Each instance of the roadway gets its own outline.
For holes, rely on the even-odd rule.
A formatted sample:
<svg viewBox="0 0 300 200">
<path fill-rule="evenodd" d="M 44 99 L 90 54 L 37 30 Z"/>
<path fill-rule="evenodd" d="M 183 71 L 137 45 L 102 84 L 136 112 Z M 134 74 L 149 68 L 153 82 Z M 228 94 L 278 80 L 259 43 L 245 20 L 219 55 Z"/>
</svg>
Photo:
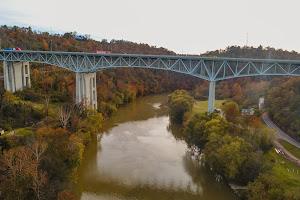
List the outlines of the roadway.
<svg viewBox="0 0 300 200">
<path fill-rule="evenodd" d="M 263 116 L 263 119 L 267 126 L 272 129 L 275 130 L 275 135 L 279 138 L 285 140 L 291 144 L 299 148 L 300 148 L 300 143 L 296 141 L 290 137 L 278 128 L 270 119 L 268 115 L 264 115 L 266 116 Z"/>
<path fill-rule="evenodd" d="M 296 141 L 279 129 L 271 120 L 267 114 L 266 114 L 262 117 L 264 121 L 269 128 L 274 130 L 275 131 L 275 135 L 279 138 L 284 140 L 297 147 L 300 148 L 300 143 Z M 260 98 L 259 103 L 259 108 L 262 109 L 263 109 L 264 103 L 264 99 L 262 98 Z"/>
</svg>

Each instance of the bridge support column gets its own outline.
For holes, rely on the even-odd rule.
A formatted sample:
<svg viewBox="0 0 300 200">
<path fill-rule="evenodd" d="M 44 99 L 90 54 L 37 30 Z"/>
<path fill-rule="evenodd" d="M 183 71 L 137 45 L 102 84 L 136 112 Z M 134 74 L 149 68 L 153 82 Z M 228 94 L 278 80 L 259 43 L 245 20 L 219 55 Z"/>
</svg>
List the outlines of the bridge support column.
<svg viewBox="0 0 300 200">
<path fill-rule="evenodd" d="M 93 109 L 97 109 L 97 96 L 96 77 L 96 72 L 92 73 L 77 73 L 76 76 L 76 103 L 80 103 L 83 102 L 84 104 L 85 105 L 92 108 Z"/>
<path fill-rule="evenodd" d="M 4 80 L 4 89 L 10 91 L 9 76 L 8 69 L 8 65 L 7 61 L 4 61 L 3 64 Z"/>
<path fill-rule="evenodd" d="M 211 81 L 210 83 L 209 90 L 208 107 L 208 113 L 210 113 L 214 111 L 215 105 L 215 86 L 216 82 L 215 81 Z"/>
<path fill-rule="evenodd" d="M 4 74 L 4 88 L 9 91 L 13 93 L 17 91 L 18 90 L 22 90 L 26 87 L 31 87 L 30 72 L 29 62 L 11 62 L 5 61 L 3 62 Z"/>
</svg>

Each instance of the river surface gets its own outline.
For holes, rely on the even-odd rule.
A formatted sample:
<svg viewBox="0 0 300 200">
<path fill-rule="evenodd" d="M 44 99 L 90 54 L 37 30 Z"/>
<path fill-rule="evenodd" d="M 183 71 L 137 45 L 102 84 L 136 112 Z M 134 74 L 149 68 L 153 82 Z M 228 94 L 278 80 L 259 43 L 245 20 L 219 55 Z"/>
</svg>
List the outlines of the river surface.
<svg viewBox="0 0 300 200">
<path fill-rule="evenodd" d="M 206 167 L 202 165 L 195 159 L 191 155 L 185 141 L 181 139 L 182 135 L 181 126 L 170 122 L 167 105 L 167 95 L 156 95 L 140 98 L 126 106 L 118 109 L 118 112 L 103 122 L 103 129 L 101 134 L 89 144 L 85 150 L 83 162 L 79 169 L 79 175 L 78 182 L 74 187 L 76 193 L 80 199 L 85 200 L 103 199 L 108 200 L 124 200 L 147 199 L 152 200 L 159 199 L 184 199 L 233 200 L 237 198 L 231 189 L 223 182 L 218 182 L 215 174 Z"/>
</svg>

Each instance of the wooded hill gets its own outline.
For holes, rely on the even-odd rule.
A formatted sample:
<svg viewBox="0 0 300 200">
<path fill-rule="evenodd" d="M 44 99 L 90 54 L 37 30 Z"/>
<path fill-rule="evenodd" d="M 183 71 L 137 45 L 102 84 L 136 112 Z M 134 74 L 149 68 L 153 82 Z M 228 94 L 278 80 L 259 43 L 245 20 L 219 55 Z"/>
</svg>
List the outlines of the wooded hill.
<svg viewBox="0 0 300 200">
<path fill-rule="evenodd" d="M 235 79 L 230 79 L 219 83 L 216 90 L 216 97 L 222 99 L 232 99 L 238 103 L 242 108 L 246 108 L 249 106 L 257 105 L 257 99 L 261 96 L 266 96 L 266 109 L 273 121 L 283 130 L 299 142 L 300 140 L 300 77 L 277 76 L 258 76 L 256 77 L 250 77 Z M 232 46 L 227 48 L 224 50 L 219 50 L 207 52 L 201 56 L 231 57 L 242 58 L 273 59 L 300 60 L 300 54 L 294 51 L 291 52 L 280 49 L 276 49 L 269 47 L 264 48 L 260 45 L 258 48 L 248 47 L 242 47 Z"/>
<path fill-rule="evenodd" d="M 12 47 L 18 47 L 24 50 L 45 51 L 51 51 L 51 42 L 52 44 L 52 51 L 79 52 L 92 52 L 96 50 L 101 50 L 110 51 L 113 53 L 141 54 L 171 55 L 175 55 L 175 53 L 164 48 L 158 48 L 154 46 L 150 46 L 147 44 L 140 43 L 140 44 L 122 40 L 112 40 L 109 42 L 104 39 L 101 41 L 97 41 L 83 37 L 83 40 L 76 40 L 74 36 L 76 34 L 70 32 L 62 35 L 56 34 L 50 34 L 47 32 L 41 32 L 33 31 L 31 27 L 25 28 L 21 28 L 16 26 L 12 27 L 8 27 L 4 25 L 0 27 L 1 48 Z"/>
<path fill-rule="evenodd" d="M 137 97 L 155 93 L 170 92 L 176 89 L 194 90 L 195 95 L 200 99 L 206 99 L 208 95 L 208 84 L 204 81 L 187 75 L 161 70 L 139 69 L 111 69 L 97 73 L 98 111 L 102 113 L 105 118 L 115 111 L 118 106 L 131 101 Z M 4 25 L 0 29 L 1 47 L 19 47 L 25 50 L 37 50 L 46 51 L 51 50 L 51 42 L 53 51 L 88 52 L 92 52 L 96 50 L 107 50 L 113 53 L 146 54 L 177 55 L 175 53 L 164 48 L 158 48 L 144 44 L 140 44 L 122 40 L 111 40 L 109 43 L 107 40 L 97 41 L 82 36 L 83 40 L 76 40 L 73 33 L 66 33 L 62 35 L 52 35 L 47 32 L 40 32 L 34 31 L 30 28 L 8 27 Z M 280 85 L 268 83 L 275 77 L 259 77 L 235 79 L 219 82 L 216 89 L 216 97 L 220 99 L 232 99 L 240 104 L 240 108 L 256 104 L 256 99 L 261 95 L 268 96 L 269 91 L 275 87 L 280 87 L 290 78 L 282 77 L 276 78 L 275 82 Z M 32 84 L 34 91 L 41 97 L 46 93 L 50 93 L 52 97 L 51 101 L 71 101 L 75 94 L 75 74 L 58 68 L 54 71 L 45 72 L 41 71 L 43 64 L 38 64 L 32 63 Z M 290 94 L 288 100 L 281 98 L 281 110 L 271 108 L 273 104 L 267 99 L 267 107 L 271 115 L 281 128 L 285 129 L 295 135 L 299 130 L 297 126 L 300 114 L 299 103 L 299 87 L 297 84 L 292 87 L 285 86 L 285 90 Z M 288 59 L 293 60 L 300 59 L 300 54 L 294 51 L 286 51 L 269 47 L 246 47 L 232 46 L 222 50 L 211 51 L 200 55 L 210 57 L 225 57 L 271 59 Z M 269 98 L 277 98 L 281 94 L 273 90 Z M 294 78 L 291 82 L 298 82 L 299 78 Z M 23 95 L 30 99 L 30 95 Z M 289 102 L 296 102 L 291 105 Z"/>
</svg>

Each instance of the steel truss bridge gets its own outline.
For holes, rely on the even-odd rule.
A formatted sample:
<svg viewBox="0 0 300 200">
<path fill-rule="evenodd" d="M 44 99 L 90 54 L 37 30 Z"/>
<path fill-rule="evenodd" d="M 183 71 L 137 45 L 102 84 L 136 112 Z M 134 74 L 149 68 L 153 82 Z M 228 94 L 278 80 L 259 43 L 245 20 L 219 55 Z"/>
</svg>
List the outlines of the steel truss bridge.
<svg viewBox="0 0 300 200">
<path fill-rule="evenodd" d="M 134 67 L 160 69 L 178 72 L 195 76 L 210 81 L 216 81 L 239 77 L 265 75 L 281 75 L 300 76 L 300 60 L 282 60 L 268 59 L 228 58 L 206 57 L 180 56 L 143 55 L 123 54 L 104 54 L 84 53 L 62 52 L 29 51 L 6 51 L 2 50 L 0 53 L 0 60 L 5 61 L 35 62 L 58 66 L 69 70 L 75 72 L 83 73 L 94 72 L 112 68 L 127 67 Z"/>
<path fill-rule="evenodd" d="M 212 112 L 214 108 L 215 92 L 215 83 L 218 81 L 233 78 L 264 75 L 277 75 L 300 76 L 300 60 L 287 60 L 265 59 L 235 58 L 202 57 L 190 56 L 176 56 L 125 54 L 106 54 L 67 52 L 31 51 L 14 51 L 0 50 L 0 61 L 4 61 L 4 80 L 6 88 L 11 91 L 11 88 L 16 88 L 16 82 L 20 86 L 18 78 L 14 76 L 18 68 L 12 63 L 17 62 L 30 62 L 43 63 L 58 66 L 77 73 L 76 78 L 76 101 L 79 102 L 83 99 L 87 99 L 93 104 L 93 108 L 97 109 L 97 98 L 95 86 L 95 72 L 112 68 L 131 67 L 157 69 L 167 70 L 187 74 L 206 80 L 210 81 L 209 96 L 209 102 L 208 111 Z M 19 66 L 18 70 L 24 70 Z M 14 72 L 11 74 L 7 71 Z M 8 85 L 11 85 L 10 90 Z"/>
</svg>

